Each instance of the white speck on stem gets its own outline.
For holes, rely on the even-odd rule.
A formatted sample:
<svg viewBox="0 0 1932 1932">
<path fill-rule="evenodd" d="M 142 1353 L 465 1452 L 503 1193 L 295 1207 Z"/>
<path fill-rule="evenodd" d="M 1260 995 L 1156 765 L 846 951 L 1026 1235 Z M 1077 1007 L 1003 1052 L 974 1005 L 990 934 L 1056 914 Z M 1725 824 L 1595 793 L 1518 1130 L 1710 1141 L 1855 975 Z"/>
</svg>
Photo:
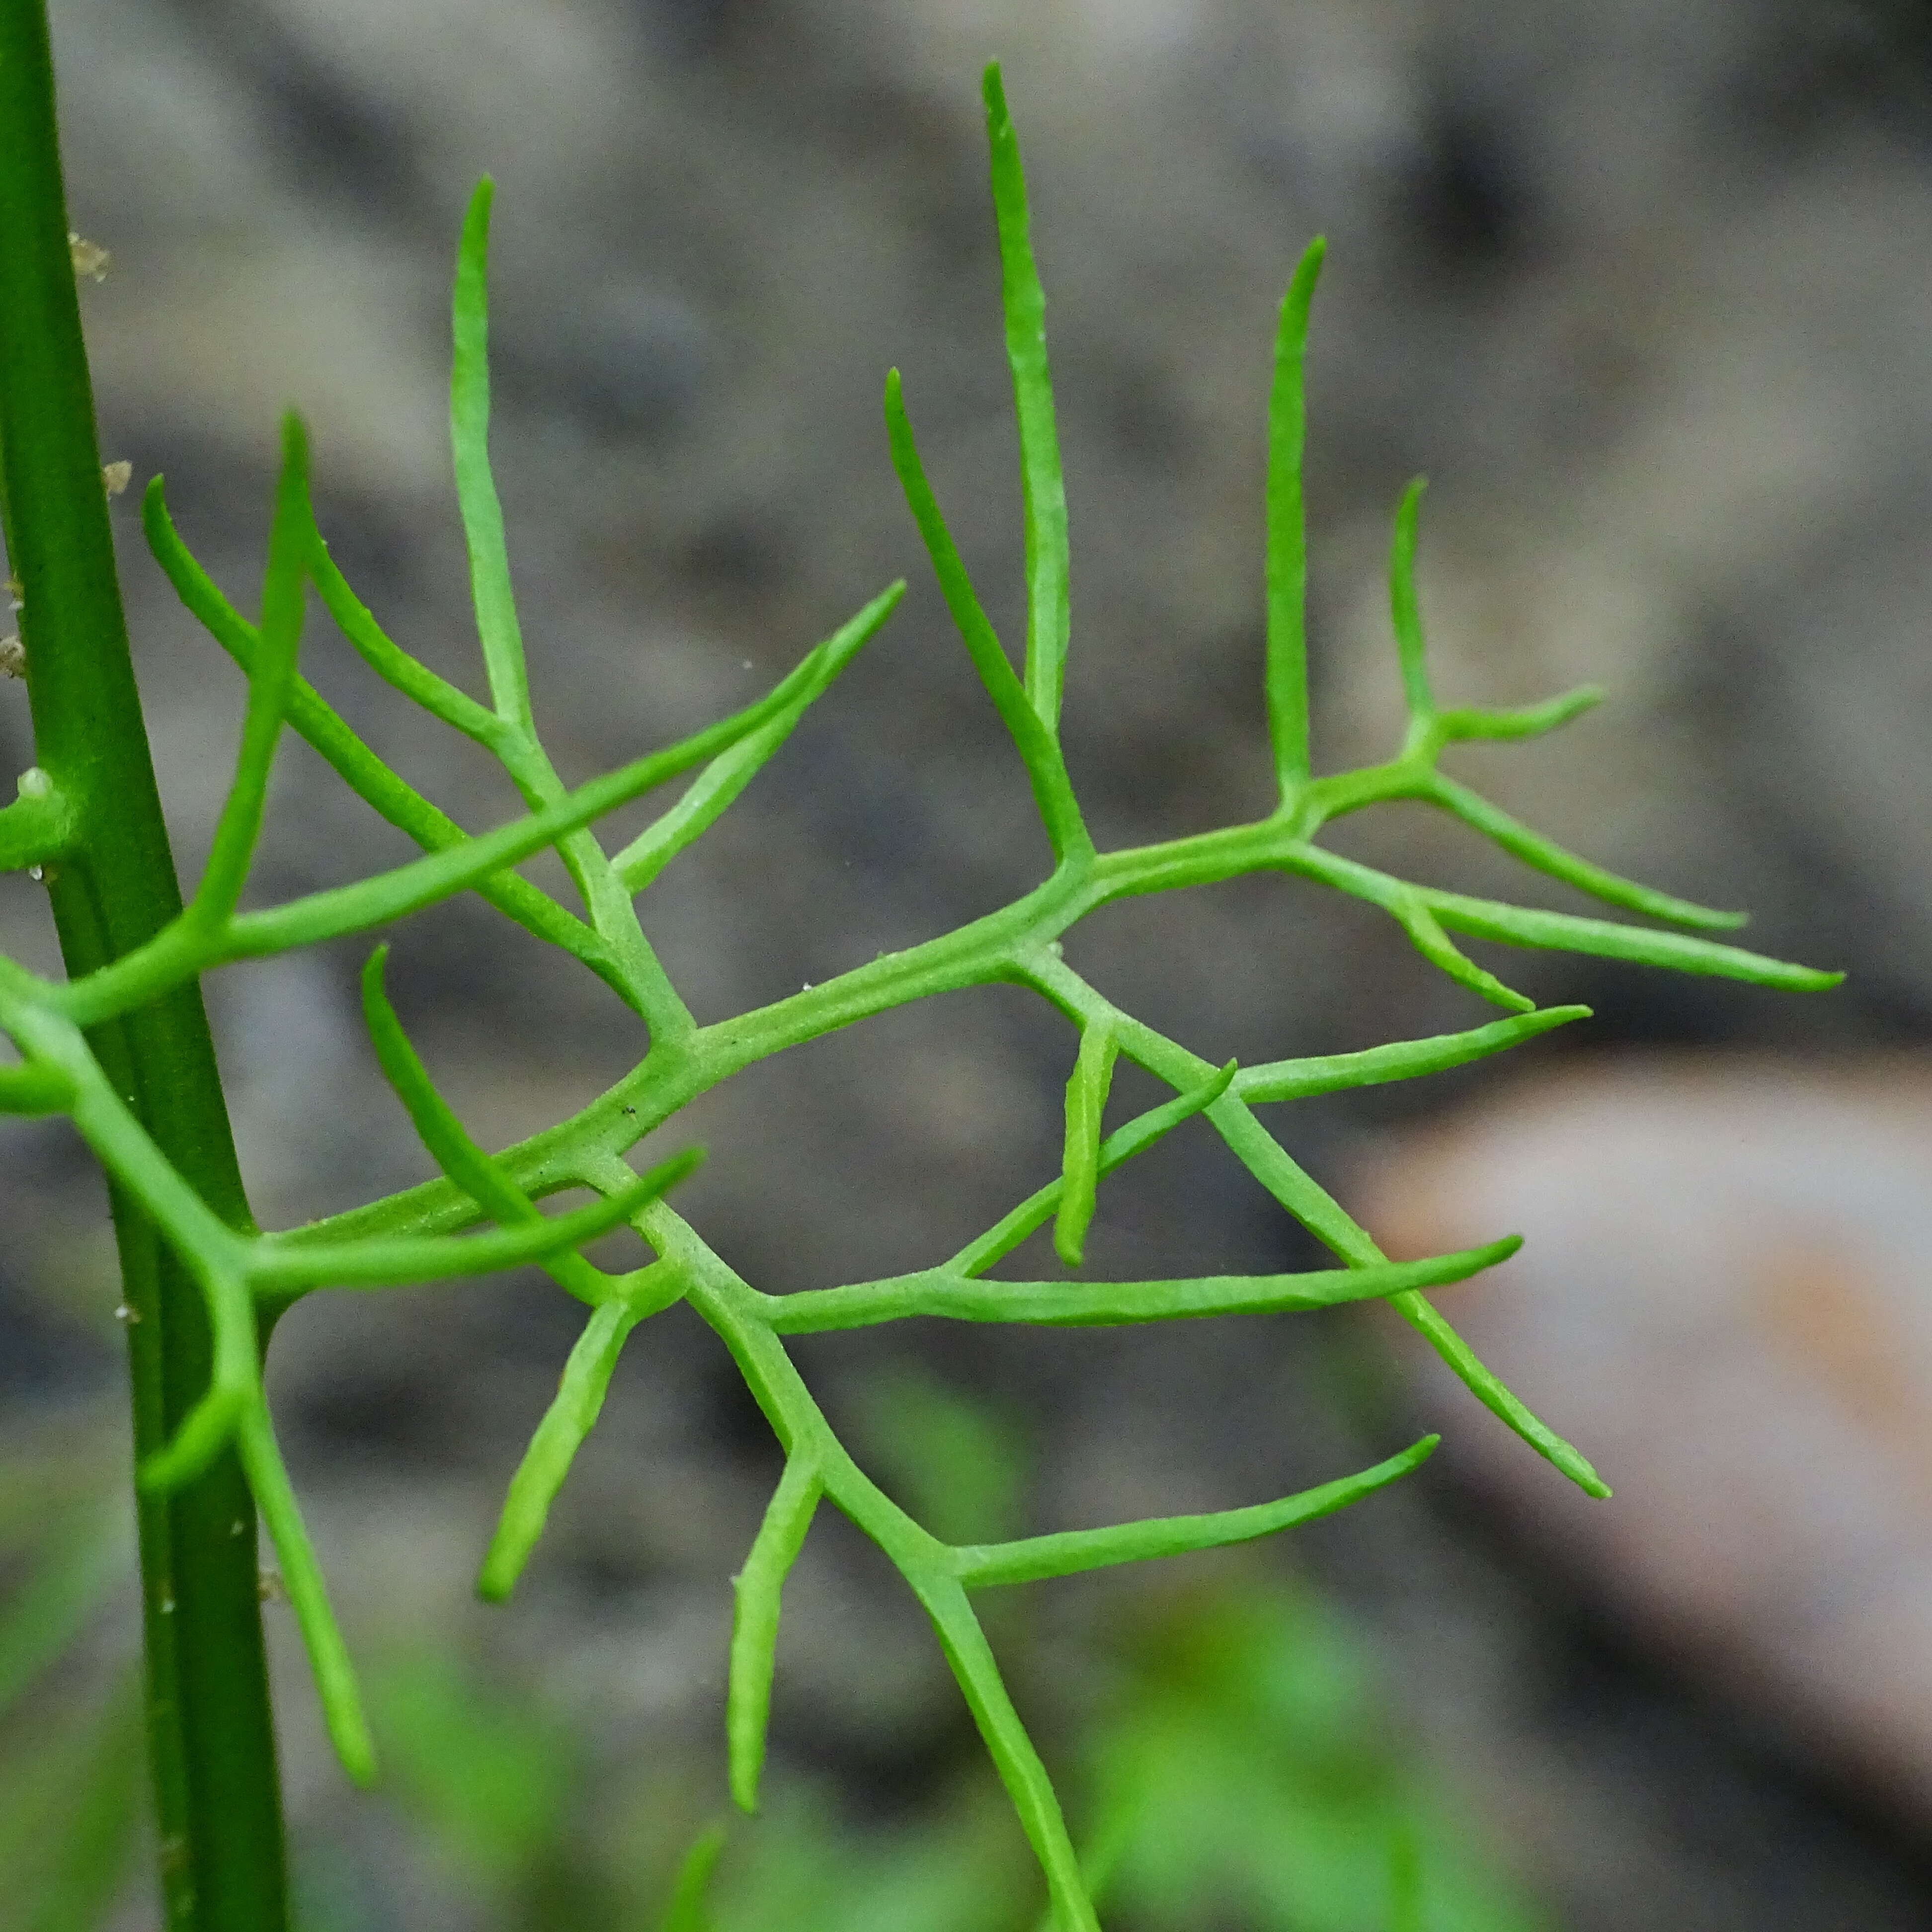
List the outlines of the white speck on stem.
<svg viewBox="0 0 1932 1932">
<path fill-rule="evenodd" d="M 104 280 L 111 257 L 107 250 L 82 238 L 77 232 L 70 231 L 68 237 L 73 269 L 77 278 L 85 278 L 97 283 Z"/>
</svg>

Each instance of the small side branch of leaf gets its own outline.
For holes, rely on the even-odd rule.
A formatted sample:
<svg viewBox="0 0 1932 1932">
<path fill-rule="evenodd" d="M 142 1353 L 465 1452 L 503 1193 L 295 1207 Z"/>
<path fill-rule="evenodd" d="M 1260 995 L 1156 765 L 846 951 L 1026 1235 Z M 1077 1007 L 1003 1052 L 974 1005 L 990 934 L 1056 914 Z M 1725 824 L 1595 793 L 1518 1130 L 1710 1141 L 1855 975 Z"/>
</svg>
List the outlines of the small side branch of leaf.
<svg viewBox="0 0 1932 1932">
<path fill-rule="evenodd" d="M 764 1756 L 783 1584 L 801 1550 L 824 1489 L 821 1475 L 809 1452 L 794 1450 L 770 1504 L 742 1572 L 734 1580 L 734 1606 L 727 1705 L 727 1732 L 731 1790 L 734 1801 L 746 1811 L 755 1811 Z"/>
<path fill-rule="evenodd" d="M 1044 1580 L 1123 1563 L 1195 1552 L 1252 1540 L 1330 1515 L 1407 1474 L 1427 1459 L 1440 1440 L 1432 1435 L 1365 1471 L 1272 1502 L 1213 1513 L 1139 1521 L 1099 1529 L 1055 1533 L 992 1545 L 955 1546 L 952 1553 L 956 1573 L 969 1588 Z"/>
<path fill-rule="evenodd" d="M 1102 1120 L 1119 1046 L 1108 1027 L 1095 1024 L 1082 1028 L 1075 1066 L 1066 1085 L 1062 1190 L 1055 1222 L 1054 1247 L 1061 1261 L 1071 1268 L 1082 1265 L 1085 1236 L 1095 1210 Z"/>
<path fill-rule="evenodd" d="M 477 184 L 467 212 L 460 242 L 452 304 L 453 350 L 450 396 L 451 439 L 456 486 L 468 555 L 478 634 L 496 715 L 506 723 L 527 734 L 532 725 L 526 667 L 509 570 L 502 516 L 488 452 L 490 396 L 488 355 L 488 246 L 494 184 L 487 176 Z"/>
<path fill-rule="evenodd" d="M 1022 507 L 1028 617 L 1024 685 L 1027 697 L 1048 733 L 1058 735 L 1070 628 L 1067 512 L 1048 368 L 1045 326 L 1046 298 L 1034 260 L 1026 187 L 1018 140 L 1006 102 L 999 66 L 993 62 L 985 70 L 982 88 L 993 196 L 1000 257 L 1006 352 L 1012 374 L 1022 464 Z"/>
<path fill-rule="evenodd" d="M 1309 701 L 1306 644 L 1306 548 L 1303 476 L 1306 424 L 1304 368 L 1310 313 L 1325 250 L 1325 242 L 1317 237 L 1304 253 L 1280 306 L 1269 409 L 1266 503 L 1266 637 L 1264 692 L 1269 733 L 1282 804 L 1288 806 L 1310 776 Z"/>
<path fill-rule="evenodd" d="M 269 770 L 292 692 L 302 617 L 306 554 L 306 439 L 300 421 L 291 412 L 283 422 L 283 452 L 262 596 L 262 620 L 248 677 L 248 700 L 233 778 L 200 886 L 176 928 L 183 936 L 205 944 L 215 939 L 231 919 L 244 886 L 265 810 Z"/>
<path fill-rule="evenodd" d="M 898 370 L 889 371 L 885 392 L 885 410 L 892 463 L 956 626 L 1023 761 L 1056 860 L 1090 854 L 1092 848 L 1077 805 L 1058 740 L 1029 697 L 984 611 L 926 476 L 904 405 Z"/>
<path fill-rule="evenodd" d="M 770 1326 L 778 1334 L 822 1333 L 921 1316 L 963 1321 L 1063 1326 L 1128 1324 L 1220 1315 L 1300 1311 L 1376 1298 L 1459 1282 L 1509 1257 L 1521 1244 L 1511 1237 L 1475 1249 L 1406 1263 L 1380 1262 L 1336 1270 L 1268 1276 L 1227 1276 L 1106 1283 L 992 1281 L 939 1269 L 875 1282 L 766 1298 L 764 1304 Z"/>
<path fill-rule="evenodd" d="M 507 1600 L 543 1532 L 550 1510 L 580 1448 L 597 1420 L 625 1340 L 645 1310 L 614 1298 L 596 1307 L 571 1352 L 555 1396 L 539 1424 L 512 1479 L 480 1572 L 477 1593 L 488 1601 Z"/>
<path fill-rule="evenodd" d="M 787 739 L 814 700 L 826 692 L 853 657 L 879 630 L 902 598 L 905 587 L 903 580 L 891 585 L 812 652 L 794 676 L 798 687 L 776 715 L 713 758 L 674 806 L 616 855 L 610 863 L 626 890 L 634 894 L 646 889 L 670 860 L 692 843 L 719 818 Z"/>
</svg>

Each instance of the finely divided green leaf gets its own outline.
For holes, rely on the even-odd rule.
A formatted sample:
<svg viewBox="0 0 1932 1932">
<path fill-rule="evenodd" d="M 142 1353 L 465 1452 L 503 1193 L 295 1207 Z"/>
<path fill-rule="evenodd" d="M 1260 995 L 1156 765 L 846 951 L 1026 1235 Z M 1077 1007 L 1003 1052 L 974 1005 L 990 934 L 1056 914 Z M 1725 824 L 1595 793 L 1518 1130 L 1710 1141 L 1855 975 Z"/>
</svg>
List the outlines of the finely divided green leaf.
<svg viewBox="0 0 1932 1932">
<path fill-rule="evenodd" d="M 1390 550 L 1390 610 L 1412 729 L 1390 763 L 1311 782 L 1306 655 L 1305 349 L 1323 244 L 1309 246 L 1281 305 L 1268 420 L 1266 704 L 1283 811 L 1261 822 L 1096 856 L 1057 740 L 1070 626 L 1066 506 L 1023 168 L 996 67 L 984 90 L 1023 482 L 1028 625 L 1024 674 L 1016 674 L 988 620 L 926 478 L 894 371 L 885 398 L 892 460 L 956 624 L 1023 761 L 1058 862 L 1054 876 L 1012 906 L 734 1021 L 698 1028 L 662 974 L 630 899 L 729 806 L 891 609 L 899 587 L 873 601 L 756 705 L 566 796 L 531 726 L 527 678 L 488 446 L 486 179 L 470 205 L 452 293 L 452 442 L 491 711 L 436 675 L 389 639 L 337 571 L 314 523 L 300 426 L 288 424 L 259 630 L 236 614 L 175 535 L 157 484 L 144 512 L 151 545 L 184 602 L 249 674 L 250 701 L 234 787 L 194 906 L 150 944 L 69 986 L 0 972 L 0 1010 L 26 1064 L 0 1070 L 0 1112 L 68 1108 L 103 1162 L 198 1276 L 217 1344 L 212 1385 L 141 1480 L 150 1488 L 182 1484 L 233 1441 L 278 1552 L 338 1753 L 358 1779 L 374 1769 L 353 1676 L 274 1438 L 261 1387 L 254 1291 L 271 1305 L 316 1285 L 387 1286 L 538 1261 L 595 1308 L 514 1480 L 480 1580 L 486 1595 L 508 1592 L 602 1403 L 628 1328 L 684 1293 L 726 1343 L 789 1458 L 738 1586 L 728 1723 L 734 1797 L 756 1802 L 782 1587 L 822 1495 L 877 1540 L 926 1606 L 1047 1877 L 1062 1932 L 1096 1932 L 1052 1789 L 1007 1694 L 965 1590 L 1263 1536 L 1354 1500 L 1415 1466 L 1435 1438 L 1353 1478 L 1257 1508 L 948 1550 L 859 1471 L 799 1376 L 781 1337 L 914 1316 L 1060 1324 L 1141 1322 L 1388 1298 L 1484 1405 L 1592 1494 L 1608 1493 L 1594 1469 L 1484 1367 L 1419 1291 L 1462 1280 L 1513 1252 L 1516 1242 L 1394 1263 L 1256 1120 L 1250 1106 L 1460 1066 L 1583 1015 L 1576 1006 L 1540 1012 L 1463 955 L 1448 934 L 1592 953 L 1808 990 L 1838 979 L 1696 938 L 1519 908 L 1414 885 L 1319 850 L 1300 835 L 1327 817 L 1393 798 L 1428 798 L 1532 866 L 1633 912 L 1711 928 L 1736 920 L 1594 867 L 1432 770 L 1443 747 L 1462 739 L 1529 737 L 1594 703 L 1593 688 L 1518 710 L 1434 709 L 1414 579 L 1419 483 L 1402 496 Z M 365 929 L 470 888 L 592 968 L 647 1022 L 653 1048 L 639 1070 L 571 1120 L 493 1157 L 472 1138 L 436 1092 L 382 991 L 380 952 L 364 975 L 364 1004 L 379 1060 L 448 1180 L 286 1238 L 242 1236 L 222 1222 L 142 1130 L 80 1034 L 216 964 Z M 762 1295 L 729 1269 L 662 1199 L 695 1153 L 634 1177 L 620 1150 L 751 1061 L 926 994 L 1004 980 L 1030 984 L 1082 1029 L 1067 1101 L 1063 1172 L 942 1268 L 816 1292 Z M 1078 917 L 1113 898 L 1272 869 L 1299 873 L 1381 906 L 1434 964 L 1518 1016 L 1436 1039 L 1220 1071 L 1109 1003 L 1064 965 L 1052 943 Z M 1106 1283 L 987 1281 L 984 1272 L 1052 1216 L 1062 1258 L 1079 1262 L 1099 1179 L 1201 1112 L 1271 1195 L 1348 1265 L 1308 1274 Z M 366 663 L 407 697 L 495 752 L 534 811 L 519 822 L 472 839 L 387 768 L 295 672 L 306 576 Z M 355 885 L 236 916 L 284 718 L 428 857 Z M 584 830 L 598 815 L 698 765 L 685 796 L 611 862 Z M 1102 1138 L 1100 1123 L 1118 1052 L 1174 1086 L 1175 1097 Z M 662 1258 L 631 1276 L 606 1276 L 575 1252 L 581 1241 L 632 1219 Z M 554 845 L 589 908 L 586 923 L 507 870 Z M 0 812 L 0 860 L 64 834 L 54 805 L 34 813 Z M 667 1932 L 698 1932 L 715 1836 L 693 1852 Z M 532 1197 L 586 1181 L 608 1198 L 550 1220 Z M 460 1236 L 472 1207 L 500 1225 Z"/>
</svg>

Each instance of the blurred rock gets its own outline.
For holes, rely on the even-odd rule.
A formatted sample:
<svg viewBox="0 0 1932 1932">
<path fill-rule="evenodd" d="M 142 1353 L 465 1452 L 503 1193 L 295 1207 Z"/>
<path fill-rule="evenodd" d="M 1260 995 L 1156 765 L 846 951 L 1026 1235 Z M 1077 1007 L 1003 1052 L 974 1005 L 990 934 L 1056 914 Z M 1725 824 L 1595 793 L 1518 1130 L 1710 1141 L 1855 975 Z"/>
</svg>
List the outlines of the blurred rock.
<svg viewBox="0 0 1932 1932">
<path fill-rule="evenodd" d="M 1819 1746 L 1922 1826 L 1932 1821 L 1932 1064 L 1900 1058 L 1838 1071 L 1759 1060 L 1632 1058 L 1520 1087 L 1390 1147 L 1349 1196 L 1393 1254 L 1416 1256 L 1518 1229 L 1527 1244 L 1512 1262 L 1438 1300 L 1485 1361 L 1596 1463 L 1617 1494 L 1591 1503 L 1498 1424 L 1469 1415 L 1467 1396 L 1431 1354 L 1412 1348 L 1418 1401 L 1446 1436 L 1443 1454 L 1646 1645 L 1664 1648 L 1802 1747 Z"/>
</svg>

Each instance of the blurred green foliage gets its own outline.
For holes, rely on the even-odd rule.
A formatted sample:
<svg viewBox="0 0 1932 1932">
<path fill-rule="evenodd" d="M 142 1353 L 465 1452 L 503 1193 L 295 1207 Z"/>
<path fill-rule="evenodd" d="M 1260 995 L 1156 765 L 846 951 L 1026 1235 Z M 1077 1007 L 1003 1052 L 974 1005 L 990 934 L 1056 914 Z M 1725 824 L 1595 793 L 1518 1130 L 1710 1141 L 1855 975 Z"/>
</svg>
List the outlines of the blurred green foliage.
<svg viewBox="0 0 1932 1932">
<path fill-rule="evenodd" d="M 110 1500 L 116 1466 L 96 1442 L 75 1443 L 62 1431 L 49 1450 L 0 1456 L 0 1926 L 8 1932 L 84 1932 L 101 1920 L 123 1887 L 138 1838 L 146 1780 L 135 1665 L 87 1642 L 106 1598 L 133 1570 L 131 1511 Z"/>
<path fill-rule="evenodd" d="M 1400 1726 L 1390 1722 L 1376 1652 L 1335 1604 L 1264 1556 L 1235 1568 L 1179 1562 L 1092 1598 L 1102 1610 L 1078 1698 L 1055 1684 L 1024 1588 L 1000 1593 L 1004 1635 L 1071 1772 L 1066 1781 L 1106 1922 L 1121 1932 L 1548 1932 L 1549 1923 L 1509 1886 L 1441 1775 L 1418 1763 Z M 427 1932 L 400 1914 L 393 1868 L 412 1862 L 442 1876 L 472 1923 L 504 1932 L 1044 1932 L 1038 1872 L 991 1772 L 972 1756 L 886 1816 L 858 1815 L 827 1775 L 779 1761 L 761 1816 L 706 1828 L 706 1807 L 724 1809 L 719 1767 L 671 1749 L 651 1762 L 611 1765 L 529 1684 L 425 1634 L 421 1645 L 392 1651 L 370 1682 L 372 1712 L 390 1772 L 372 1806 L 388 1828 L 365 1839 L 326 1828 L 297 1846 L 302 1932 Z M 91 1683 L 104 1604 L 132 1568 L 128 1528 L 99 1503 L 106 1477 L 64 1456 L 15 1457 L 0 1502 L 0 1556 L 8 1582 L 0 1624 L 0 1927 L 6 1932 L 91 1932 L 124 1895 L 142 1826 L 142 1750 L 133 1665 L 123 1661 Z M 1030 1457 L 1015 1420 L 922 1374 L 902 1371 L 853 1394 L 852 1419 L 885 1478 L 945 1535 L 1004 1536 L 1023 1525 Z"/>
</svg>

